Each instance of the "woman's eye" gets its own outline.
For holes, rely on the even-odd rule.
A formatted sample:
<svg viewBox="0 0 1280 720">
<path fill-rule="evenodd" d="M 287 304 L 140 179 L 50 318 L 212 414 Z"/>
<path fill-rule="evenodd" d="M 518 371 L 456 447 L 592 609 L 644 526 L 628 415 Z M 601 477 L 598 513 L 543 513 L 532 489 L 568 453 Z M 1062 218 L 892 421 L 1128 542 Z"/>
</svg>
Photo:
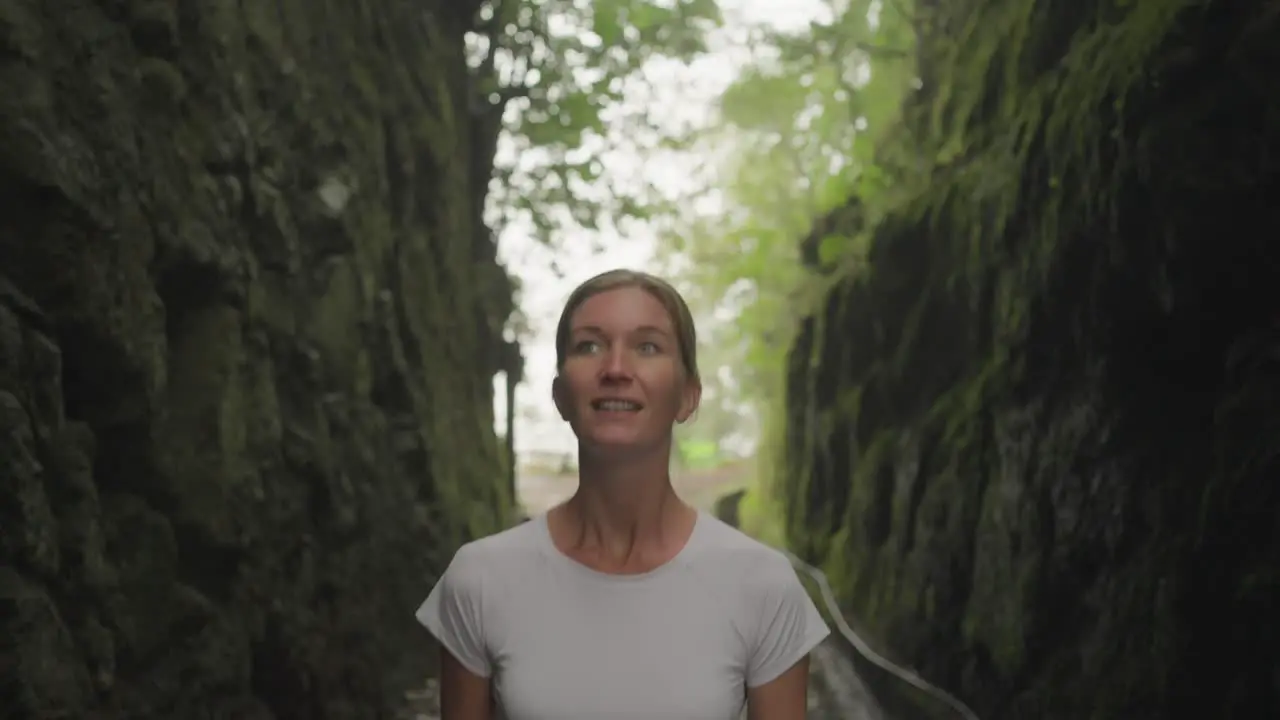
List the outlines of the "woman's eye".
<svg viewBox="0 0 1280 720">
<path fill-rule="evenodd" d="M 660 348 L 655 343 L 646 341 L 640 344 L 639 348 L 643 353 L 650 354 L 659 352 Z"/>
<path fill-rule="evenodd" d="M 595 351 L 598 345 L 595 341 L 589 340 L 585 340 L 577 343 L 574 347 L 574 352 L 581 354 L 588 354 Z"/>
</svg>

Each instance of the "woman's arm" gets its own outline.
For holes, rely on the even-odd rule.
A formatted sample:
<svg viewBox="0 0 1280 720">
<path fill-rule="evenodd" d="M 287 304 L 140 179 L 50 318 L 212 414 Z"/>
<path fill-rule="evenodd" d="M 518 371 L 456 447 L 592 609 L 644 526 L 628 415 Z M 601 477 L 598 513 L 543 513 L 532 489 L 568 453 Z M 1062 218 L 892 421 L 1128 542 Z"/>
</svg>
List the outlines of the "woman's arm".
<svg viewBox="0 0 1280 720">
<path fill-rule="evenodd" d="M 787 558 L 779 553 L 771 553 L 767 559 L 754 567 L 747 586 L 747 595 L 751 602 L 745 606 L 753 617 L 754 631 L 745 675 L 749 720 L 804 720 L 807 709 L 811 651 L 830 634 L 830 630 L 812 602 Z"/>
<path fill-rule="evenodd" d="M 748 689 L 748 720 L 804 720 L 807 714 L 809 670 L 809 657 L 806 653 L 804 657 L 776 678 L 757 687 Z"/>
<path fill-rule="evenodd" d="M 490 680 L 467 670 L 449 650 L 442 646 L 440 650 L 441 662 L 441 720 L 492 720 L 492 713 Z"/>
<path fill-rule="evenodd" d="M 489 565 L 482 548 L 474 541 L 460 548 L 431 592 L 416 613 L 417 620 L 427 628 L 440 644 L 441 706 L 443 720 L 492 720 L 490 692 L 493 669 L 484 632 L 485 582 Z"/>
</svg>

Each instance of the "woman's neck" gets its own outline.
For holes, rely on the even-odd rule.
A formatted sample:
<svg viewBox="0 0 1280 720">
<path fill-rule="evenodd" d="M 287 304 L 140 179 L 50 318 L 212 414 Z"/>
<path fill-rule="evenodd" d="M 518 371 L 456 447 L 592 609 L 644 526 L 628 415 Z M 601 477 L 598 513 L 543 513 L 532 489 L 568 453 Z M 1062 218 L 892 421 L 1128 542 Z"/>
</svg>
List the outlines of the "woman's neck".
<svg viewBox="0 0 1280 720">
<path fill-rule="evenodd" d="M 594 547 L 609 560 L 621 562 L 634 555 L 637 550 L 647 553 L 679 539 L 692 509 L 683 503 L 675 493 L 669 474 L 669 453 L 657 452 L 619 462 L 616 458 L 593 457 L 585 452 L 580 455 L 579 488 L 565 506 L 572 524 L 577 528 L 577 548 Z"/>
</svg>

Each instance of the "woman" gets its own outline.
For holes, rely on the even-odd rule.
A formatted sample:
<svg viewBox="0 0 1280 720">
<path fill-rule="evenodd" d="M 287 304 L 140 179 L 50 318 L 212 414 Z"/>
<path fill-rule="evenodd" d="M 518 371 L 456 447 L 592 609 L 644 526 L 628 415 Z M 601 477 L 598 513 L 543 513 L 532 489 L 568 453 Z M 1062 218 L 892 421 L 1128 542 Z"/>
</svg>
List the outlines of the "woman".
<svg viewBox="0 0 1280 720">
<path fill-rule="evenodd" d="M 674 424 L 688 421 L 701 399 L 694 325 L 686 303 L 668 283 L 645 273 L 617 269 L 588 280 L 569 296 L 555 338 L 558 372 L 552 386 L 554 403 L 579 440 L 579 486 L 573 498 L 524 524 L 462 546 L 416 616 L 442 644 L 441 696 L 443 720 L 738 720 L 746 703 L 750 720 L 798 720 L 806 715 L 809 652 L 829 633 L 785 556 L 681 501 L 673 490 L 668 470 Z"/>
</svg>

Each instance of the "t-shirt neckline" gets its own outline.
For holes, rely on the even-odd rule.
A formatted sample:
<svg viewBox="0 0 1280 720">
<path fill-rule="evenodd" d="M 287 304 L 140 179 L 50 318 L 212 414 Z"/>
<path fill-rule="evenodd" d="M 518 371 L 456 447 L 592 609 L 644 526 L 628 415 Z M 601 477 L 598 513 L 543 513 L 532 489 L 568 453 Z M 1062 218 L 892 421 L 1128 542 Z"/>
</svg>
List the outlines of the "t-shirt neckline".
<svg viewBox="0 0 1280 720">
<path fill-rule="evenodd" d="M 548 512 L 544 511 L 533 520 L 537 527 L 538 540 L 544 552 L 556 563 L 582 576 L 601 582 L 620 584 L 629 584 L 650 580 L 674 570 L 686 564 L 707 524 L 707 519 L 703 510 L 697 508 L 694 526 L 689 537 L 682 548 L 670 559 L 657 567 L 642 573 L 624 574 L 609 573 L 592 568 L 564 554 L 555 544 L 550 532 L 548 520 Z"/>
</svg>

